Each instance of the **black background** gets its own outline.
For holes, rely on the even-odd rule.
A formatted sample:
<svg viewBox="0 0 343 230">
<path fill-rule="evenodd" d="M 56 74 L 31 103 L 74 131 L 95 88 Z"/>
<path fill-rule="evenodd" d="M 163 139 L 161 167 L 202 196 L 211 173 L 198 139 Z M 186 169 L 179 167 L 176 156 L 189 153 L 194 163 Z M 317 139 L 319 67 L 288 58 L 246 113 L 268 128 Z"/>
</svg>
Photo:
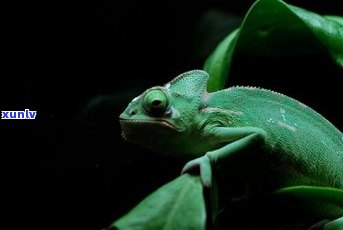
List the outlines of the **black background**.
<svg viewBox="0 0 343 230">
<path fill-rule="evenodd" d="M 4 170 L 2 184 L 5 218 L 1 225 L 10 225 L 9 229 L 102 229 L 126 212 L 144 197 L 158 187 L 177 176 L 185 160 L 158 156 L 123 141 L 117 117 L 131 99 L 148 87 L 165 83 L 181 72 L 202 67 L 203 62 L 219 40 L 239 24 L 253 1 L 159 1 L 155 3 L 143 1 L 95 1 L 15 2 L 4 5 L 2 37 L 4 72 L 1 85 L 1 110 L 37 110 L 37 120 L 1 120 L 2 166 Z M 244 57 L 235 59 L 230 84 L 255 84 L 279 90 L 301 99 L 322 113 L 342 129 L 342 112 L 340 112 L 341 96 L 339 79 L 342 75 L 342 71 L 329 62 L 314 58 L 309 61 L 296 59 L 269 61 L 270 65 L 261 67 L 262 59 L 256 62 Z M 288 2 L 322 14 L 343 14 L 343 8 L 335 1 L 290 1 Z M 267 76 L 261 82 L 255 78 L 260 70 Z M 296 67 L 288 69 L 290 64 Z"/>
</svg>

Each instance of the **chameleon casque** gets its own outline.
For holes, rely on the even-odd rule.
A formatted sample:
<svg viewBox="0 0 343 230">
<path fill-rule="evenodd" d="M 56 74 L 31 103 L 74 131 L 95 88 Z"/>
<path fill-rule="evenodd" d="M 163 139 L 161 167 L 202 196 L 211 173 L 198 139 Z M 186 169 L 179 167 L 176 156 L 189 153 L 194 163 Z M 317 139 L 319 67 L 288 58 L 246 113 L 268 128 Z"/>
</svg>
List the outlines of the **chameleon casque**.
<svg viewBox="0 0 343 230">
<path fill-rule="evenodd" d="M 343 229 L 343 134 L 332 124 L 317 112 L 298 101 L 282 94 L 269 90 L 252 87 L 232 87 L 209 94 L 206 89 L 209 76 L 206 72 L 199 70 L 194 70 L 182 74 L 163 86 L 158 86 L 150 88 L 132 100 L 120 117 L 121 128 L 126 139 L 159 152 L 192 159 L 183 167 L 182 173 L 190 172 L 195 169 L 199 170 L 202 183 L 204 187 L 211 187 L 214 171 L 221 168 L 233 168 L 236 173 L 235 175 L 247 185 L 246 196 L 258 196 L 277 192 L 289 194 L 305 193 L 310 195 L 301 199 L 310 199 L 311 210 L 319 213 L 330 220 L 323 229 Z"/>
</svg>

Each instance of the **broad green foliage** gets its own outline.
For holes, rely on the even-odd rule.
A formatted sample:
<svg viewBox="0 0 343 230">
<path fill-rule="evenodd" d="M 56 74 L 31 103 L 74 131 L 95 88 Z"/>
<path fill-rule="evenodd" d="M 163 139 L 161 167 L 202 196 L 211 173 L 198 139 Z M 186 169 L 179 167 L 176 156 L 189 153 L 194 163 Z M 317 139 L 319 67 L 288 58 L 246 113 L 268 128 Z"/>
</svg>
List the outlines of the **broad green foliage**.
<svg viewBox="0 0 343 230">
<path fill-rule="evenodd" d="M 304 186 L 295 186 L 289 187 L 279 189 L 274 191 L 274 195 L 281 198 L 295 199 L 297 203 L 303 203 L 303 205 L 307 211 L 314 213 L 319 216 L 326 216 L 332 218 L 338 218 L 337 213 L 343 213 L 343 190 L 339 189 L 326 187 Z M 318 206 L 316 202 L 320 202 L 322 205 Z"/>
<path fill-rule="evenodd" d="M 198 230 L 205 229 L 205 218 L 206 214 L 201 182 L 198 176 L 192 176 L 188 174 L 184 174 L 160 188 L 145 199 L 126 215 L 112 224 L 112 229 L 116 227 L 120 229 L 135 230 L 143 230 L 162 229 L 166 230 L 183 229 L 191 229 Z"/>
<path fill-rule="evenodd" d="M 267 56 L 294 55 L 308 53 L 322 53 L 329 56 L 335 62 L 343 68 L 343 18 L 336 16 L 322 16 L 297 7 L 292 6 L 278 0 L 261 0 L 255 2 L 246 15 L 242 24 L 239 28 L 228 35 L 218 46 L 205 62 L 204 69 L 211 76 L 208 86 L 208 91 L 213 92 L 224 88 L 230 68 L 230 64 L 234 55 L 241 54 L 246 54 L 254 56 Z"/>
<path fill-rule="evenodd" d="M 236 29 L 220 42 L 215 51 L 210 55 L 206 61 L 204 66 L 204 70 L 209 73 L 210 77 L 207 90 L 210 92 L 213 92 L 224 88 L 229 70 L 230 69 L 231 59 L 234 51 L 237 38 L 239 35 L 240 29 Z"/>
</svg>

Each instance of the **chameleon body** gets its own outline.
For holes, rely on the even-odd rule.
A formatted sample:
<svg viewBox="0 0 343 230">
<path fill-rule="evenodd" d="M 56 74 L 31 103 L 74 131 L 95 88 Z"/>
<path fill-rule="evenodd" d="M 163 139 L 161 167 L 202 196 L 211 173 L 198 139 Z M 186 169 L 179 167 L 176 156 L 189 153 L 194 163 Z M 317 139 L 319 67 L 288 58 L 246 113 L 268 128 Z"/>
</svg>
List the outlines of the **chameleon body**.
<svg viewBox="0 0 343 230">
<path fill-rule="evenodd" d="M 304 188 L 310 189 L 310 194 L 316 194 L 316 188 L 321 188 L 325 191 L 333 190 L 337 199 L 325 208 L 322 201 L 317 210 L 325 210 L 331 218 L 338 222 L 339 229 L 343 228 L 343 144 L 342 133 L 332 124 L 317 112 L 298 101 L 282 94 L 269 90 L 252 87 L 234 87 L 211 93 L 206 92 L 208 76 L 206 72 L 199 70 L 193 70 L 180 75 L 170 82 L 163 86 L 152 87 L 133 100 L 119 117 L 124 137 L 133 142 L 153 149 L 159 152 L 185 157 L 192 158 L 185 166 L 182 172 L 189 172 L 195 169 L 199 169 L 202 182 L 205 187 L 210 187 L 212 182 L 212 172 L 219 168 L 233 168 L 239 177 L 248 184 L 247 194 L 252 196 L 270 192 L 287 190 L 296 194 Z"/>
</svg>

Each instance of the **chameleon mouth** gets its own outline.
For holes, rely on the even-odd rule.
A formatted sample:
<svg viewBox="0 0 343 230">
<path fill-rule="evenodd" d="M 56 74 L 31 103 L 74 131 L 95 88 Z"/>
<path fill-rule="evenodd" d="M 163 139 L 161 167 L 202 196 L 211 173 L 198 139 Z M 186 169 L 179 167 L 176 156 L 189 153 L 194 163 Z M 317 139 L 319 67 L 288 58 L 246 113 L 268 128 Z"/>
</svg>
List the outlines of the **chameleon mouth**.
<svg viewBox="0 0 343 230">
<path fill-rule="evenodd" d="M 144 120 L 138 119 L 140 120 L 120 118 L 120 122 L 122 130 L 127 134 L 127 133 L 131 133 L 131 131 L 134 131 L 138 129 L 144 129 L 148 127 L 155 126 L 162 126 L 177 131 L 177 129 L 174 124 L 170 123 L 165 120 L 161 119 L 148 120 Z"/>
<path fill-rule="evenodd" d="M 145 150 L 148 150 L 154 153 L 162 155 L 177 156 L 174 154 L 167 154 L 169 153 L 163 150 L 155 143 L 144 140 L 145 141 L 139 141 L 140 139 L 138 134 L 134 135 L 126 135 L 123 130 L 123 132 L 122 131 L 121 135 L 124 141 L 126 141 L 135 144 Z"/>
<path fill-rule="evenodd" d="M 177 135 L 178 131 L 173 124 L 170 123 L 165 120 L 161 119 L 148 120 L 138 119 L 125 119 L 120 118 L 120 123 L 122 131 L 122 136 L 124 140 L 133 143 L 143 146 L 148 149 L 158 152 L 161 152 L 161 150 L 164 147 L 160 145 L 160 139 L 164 137 L 166 138 L 170 135 Z"/>
</svg>

